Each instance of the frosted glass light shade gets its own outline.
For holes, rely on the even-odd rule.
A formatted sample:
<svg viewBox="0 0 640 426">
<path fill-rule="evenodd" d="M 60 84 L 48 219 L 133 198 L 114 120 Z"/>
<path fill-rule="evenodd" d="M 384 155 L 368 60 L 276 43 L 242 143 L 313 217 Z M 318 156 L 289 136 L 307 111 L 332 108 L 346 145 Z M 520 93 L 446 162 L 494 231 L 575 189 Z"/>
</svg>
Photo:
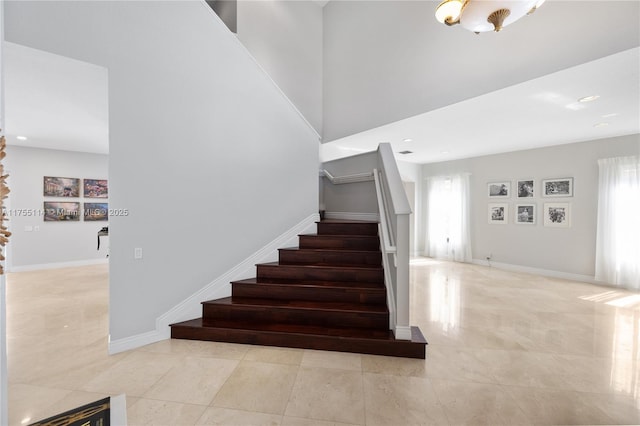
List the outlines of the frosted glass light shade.
<svg viewBox="0 0 640 426">
<path fill-rule="evenodd" d="M 437 7 L 435 15 L 437 20 L 441 23 L 445 23 L 448 18 L 449 23 L 453 23 L 459 19 L 463 4 L 461 0 L 445 0 Z"/>
<path fill-rule="evenodd" d="M 488 16 L 500 9 L 506 9 L 511 12 L 504 20 L 502 27 L 505 27 L 523 17 L 541 1 L 539 0 L 472 0 L 467 3 L 463 12 L 460 18 L 460 24 L 465 28 L 474 32 L 481 32 L 494 31 L 494 25 L 487 21 Z"/>
</svg>

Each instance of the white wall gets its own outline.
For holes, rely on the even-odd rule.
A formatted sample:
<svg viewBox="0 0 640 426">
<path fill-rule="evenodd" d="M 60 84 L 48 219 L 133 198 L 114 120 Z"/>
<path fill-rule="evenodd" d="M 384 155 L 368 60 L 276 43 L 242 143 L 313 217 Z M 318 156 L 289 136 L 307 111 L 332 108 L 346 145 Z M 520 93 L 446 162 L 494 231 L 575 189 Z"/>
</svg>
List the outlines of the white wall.
<svg viewBox="0 0 640 426">
<path fill-rule="evenodd" d="M 314 1 L 263 0 L 257 1 L 248 1 L 238 1 L 238 38 L 246 47 L 316 130 L 320 135 L 322 131 L 322 41 L 323 9 Z"/>
<path fill-rule="evenodd" d="M 582 63 L 638 46 L 640 38 L 640 2 L 633 1 L 549 1 L 531 16 L 523 18 L 500 33 L 487 33 L 476 35 L 459 27 L 450 28 L 437 22 L 434 17 L 437 1 L 350 1 L 330 1 L 324 8 L 324 125 L 323 138 L 326 142 L 416 115 Z M 603 23 L 615 8 L 615 31 Z M 566 17 L 570 17 L 573 31 L 567 31 Z"/>
<path fill-rule="evenodd" d="M 12 233 L 11 243 L 8 247 L 8 266 L 11 272 L 47 266 L 54 267 L 58 264 L 66 265 L 85 261 L 90 262 L 106 259 L 109 238 L 102 238 L 101 248 L 97 251 L 97 231 L 104 226 L 108 226 L 107 222 L 86 222 L 82 220 L 75 222 L 45 222 L 43 216 L 28 216 L 29 211 L 43 211 L 43 201 L 66 202 L 80 202 L 82 207 L 85 202 L 108 202 L 108 199 L 85 198 L 71 198 L 49 197 L 43 196 L 43 176 L 50 176 L 101 179 L 108 179 L 108 155 L 8 146 L 5 167 L 10 174 L 9 181 L 11 192 L 8 202 L 8 210 L 10 217 L 9 225 Z M 32 232 L 26 232 L 26 227 L 31 228 Z"/>
<path fill-rule="evenodd" d="M 112 342 L 155 330 L 155 319 L 318 210 L 318 143 L 317 136 L 204 1 L 90 2 L 7 2 L 6 6 L 7 40 L 104 66 L 109 70 L 110 159 L 109 166 L 111 208 L 128 208 L 129 216 L 110 219 L 110 331 Z M 143 248 L 143 260 L 133 260 L 134 248 Z"/>
<path fill-rule="evenodd" d="M 598 188 L 598 172 L 597 159 L 602 158 L 640 154 L 640 134 L 627 136 L 467 159 L 423 165 L 423 179 L 430 177 L 462 172 L 471 172 L 471 231 L 473 258 L 483 261 L 492 253 L 494 262 L 590 277 L 594 276 Z M 511 181 L 512 193 L 517 180 L 535 178 L 535 197 L 523 199 L 512 196 L 506 199 L 489 199 L 487 195 L 487 183 L 499 181 Z M 542 214 L 544 202 L 571 202 L 572 214 L 570 229 L 543 227 Z M 565 198 L 550 198 L 541 196 L 541 179 L 574 177 L 574 196 Z M 530 202 L 537 204 L 537 223 L 531 226 L 513 224 L 515 204 Z M 492 225 L 488 223 L 488 206 L 489 202 L 507 202 L 509 207 L 508 225 Z M 420 221 L 425 222 L 425 214 Z"/>
</svg>

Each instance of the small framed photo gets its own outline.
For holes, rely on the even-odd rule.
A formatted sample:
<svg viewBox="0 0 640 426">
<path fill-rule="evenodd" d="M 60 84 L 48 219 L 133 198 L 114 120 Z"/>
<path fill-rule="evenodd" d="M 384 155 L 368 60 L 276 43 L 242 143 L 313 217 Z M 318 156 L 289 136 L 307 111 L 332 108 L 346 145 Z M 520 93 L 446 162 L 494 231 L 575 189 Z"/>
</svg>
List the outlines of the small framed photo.
<svg viewBox="0 0 640 426">
<path fill-rule="evenodd" d="M 517 180 L 517 198 L 529 198 L 534 197 L 534 179 L 526 179 L 524 180 Z"/>
<path fill-rule="evenodd" d="M 506 181 L 507 182 L 496 182 L 488 184 L 488 196 L 491 198 L 510 198 L 510 182 Z"/>
<path fill-rule="evenodd" d="M 108 221 L 108 203 L 84 203 L 84 221 Z"/>
<path fill-rule="evenodd" d="M 85 198 L 108 198 L 108 181 L 103 179 L 83 179 L 83 193 Z"/>
<path fill-rule="evenodd" d="M 571 226 L 571 207 L 570 203 L 544 203 L 544 226 L 549 227 L 554 227 L 567 228 Z"/>
<path fill-rule="evenodd" d="M 542 189 L 544 197 L 573 197 L 573 178 L 557 178 L 555 179 L 546 179 L 542 181 Z"/>
<path fill-rule="evenodd" d="M 531 225 L 535 225 L 536 221 L 536 204 L 517 204 L 515 212 L 515 224 Z"/>
<path fill-rule="evenodd" d="M 488 220 L 489 224 L 508 224 L 508 203 L 489 203 L 488 208 Z"/>
<path fill-rule="evenodd" d="M 80 202 L 44 202 L 44 221 L 80 221 L 80 216 L 79 212 L 80 208 Z"/>
<path fill-rule="evenodd" d="M 80 179 L 78 178 L 57 177 L 45 176 L 43 179 L 43 196 L 60 197 L 80 197 Z"/>
</svg>

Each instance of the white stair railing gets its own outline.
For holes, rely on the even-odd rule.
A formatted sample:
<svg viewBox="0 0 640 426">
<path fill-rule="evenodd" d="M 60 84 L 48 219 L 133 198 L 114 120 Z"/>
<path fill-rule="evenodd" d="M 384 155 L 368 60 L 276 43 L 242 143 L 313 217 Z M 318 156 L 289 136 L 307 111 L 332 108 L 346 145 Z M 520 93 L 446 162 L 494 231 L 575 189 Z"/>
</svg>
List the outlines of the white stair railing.
<svg viewBox="0 0 640 426">
<path fill-rule="evenodd" d="M 384 143 L 378 146 L 378 167 L 374 172 L 379 209 L 381 234 L 386 283 L 389 300 L 390 310 L 394 312 L 390 317 L 390 325 L 397 339 L 404 340 L 411 340 L 409 290 L 409 218 L 411 210 L 390 144 Z"/>
<path fill-rule="evenodd" d="M 344 176 L 334 177 L 326 170 L 321 170 L 320 175 L 325 177 L 334 184 L 343 184 L 374 180 L 375 186 L 378 210 L 380 221 L 378 226 L 380 239 L 388 303 L 390 313 L 389 326 L 398 340 L 411 340 L 411 333 L 409 309 L 409 218 L 411 210 L 390 144 L 384 143 L 379 145 L 377 153 L 377 165 L 372 172 L 366 172 Z"/>
</svg>

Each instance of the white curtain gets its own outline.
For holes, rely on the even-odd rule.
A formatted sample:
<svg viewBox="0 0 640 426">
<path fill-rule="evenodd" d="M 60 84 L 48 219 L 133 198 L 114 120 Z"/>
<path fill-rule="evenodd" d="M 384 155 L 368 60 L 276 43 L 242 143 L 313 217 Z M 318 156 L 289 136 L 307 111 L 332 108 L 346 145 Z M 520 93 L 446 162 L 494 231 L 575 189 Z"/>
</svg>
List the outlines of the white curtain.
<svg viewBox="0 0 640 426">
<path fill-rule="evenodd" d="M 599 189 L 596 258 L 596 280 L 619 286 L 640 290 L 640 156 L 598 159 L 599 171 Z"/>
<path fill-rule="evenodd" d="M 472 258 L 471 252 L 470 223 L 470 211 L 469 174 L 460 174 L 455 176 L 432 177 L 427 180 L 427 231 L 426 256 L 449 259 L 461 262 L 471 262 Z"/>
</svg>

